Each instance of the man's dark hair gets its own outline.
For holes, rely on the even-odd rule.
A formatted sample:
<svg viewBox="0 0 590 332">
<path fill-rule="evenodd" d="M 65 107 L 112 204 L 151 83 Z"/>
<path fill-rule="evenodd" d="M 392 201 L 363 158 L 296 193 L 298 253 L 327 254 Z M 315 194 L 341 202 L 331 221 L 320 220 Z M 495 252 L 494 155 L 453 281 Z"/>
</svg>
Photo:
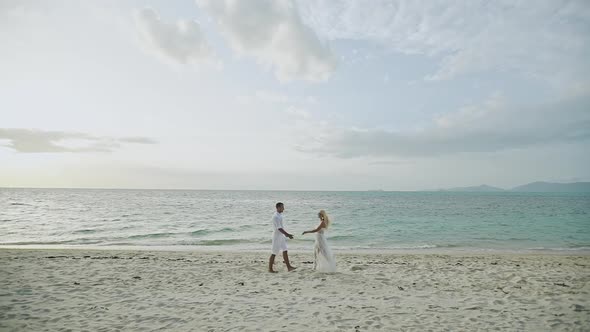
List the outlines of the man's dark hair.
<svg viewBox="0 0 590 332">
<path fill-rule="evenodd" d="M 276 203 L 276 208 L 279 209 L 277 208 L 282 207 L 285 205 L 281 202 L 277 202 L 279 203 Z"/>
</svg>

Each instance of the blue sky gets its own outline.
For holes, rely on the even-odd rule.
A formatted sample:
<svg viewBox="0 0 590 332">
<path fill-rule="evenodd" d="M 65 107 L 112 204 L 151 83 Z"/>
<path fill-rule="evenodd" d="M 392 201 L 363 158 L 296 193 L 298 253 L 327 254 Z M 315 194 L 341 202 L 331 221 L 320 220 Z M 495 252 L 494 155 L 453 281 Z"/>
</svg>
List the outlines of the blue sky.
<svg viewBox="0 0 590 332">
<path fill-rule="evenodd" d="M 204 1 L 6 1 L 0 3 L 0 186 L 144 188 L 348 190 L 415 190 L 484 184 L 509 187 L 537 180 L 564 181 L 589 181 L 590 78 L 590 5 L 584 1 Z"/>
</svg>

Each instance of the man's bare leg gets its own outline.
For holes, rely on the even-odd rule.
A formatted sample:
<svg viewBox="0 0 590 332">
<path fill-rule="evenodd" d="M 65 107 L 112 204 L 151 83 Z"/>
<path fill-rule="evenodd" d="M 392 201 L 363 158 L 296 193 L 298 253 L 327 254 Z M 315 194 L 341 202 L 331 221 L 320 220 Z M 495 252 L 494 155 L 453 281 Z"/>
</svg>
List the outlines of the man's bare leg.
<svg viewBox="0 0 590 332">
<path fill-rule="evenodd" d="M 275 258 L 275 254 L 272 254 L 269 259 L 269 272 L 272 273 L 277 273 L 277 271 L 274 271 L 273 268 Z"/>
<path fill-rule="evenodd" d="M 297 268 L 291 266 L 289 260 L 287 251 L 283 251 L 283 255 L 284 261 L 287 267 L 288 271 L 292 271 L 293 270 Z"/>
</svg>

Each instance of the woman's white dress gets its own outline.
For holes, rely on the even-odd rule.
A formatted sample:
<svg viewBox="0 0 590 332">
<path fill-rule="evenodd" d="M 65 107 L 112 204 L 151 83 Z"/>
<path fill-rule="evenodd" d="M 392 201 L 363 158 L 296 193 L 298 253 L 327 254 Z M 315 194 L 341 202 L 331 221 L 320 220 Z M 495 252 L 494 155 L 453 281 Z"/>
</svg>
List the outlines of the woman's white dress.
<svg viewBox="0 0 590 332">
<path fill-rule="evenodd" d="M 324 233 L 324 229 L 323 228 L 316 233 L 316 239 L 314 249 L 314 269 L 319 272 L 336 272 L 336 263 L 333 255 L 329 247 Z"/>
</svg>

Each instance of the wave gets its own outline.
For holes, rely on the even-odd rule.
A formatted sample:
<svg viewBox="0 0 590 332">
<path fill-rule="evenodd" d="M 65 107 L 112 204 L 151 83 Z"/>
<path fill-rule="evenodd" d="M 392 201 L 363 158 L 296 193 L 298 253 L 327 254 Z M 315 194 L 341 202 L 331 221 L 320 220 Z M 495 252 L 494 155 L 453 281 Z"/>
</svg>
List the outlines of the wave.
<svg viewBox="0 0 590 332">
<path fill-rule="evenodd" d="M 71 233 L 73 234 L 90 234 L 95 233 L 98 231 L 95 229 L 83 229 L 79 230 L 76 230 Z"/>
<path fill-rule="evenodd" d="M 219 230 L 213 230 L 216 232 L 233 232 L 243 230 L 250 229 L 255 225 L 250 225 L 246 224 L 248 225 L 242 225 L 235 227 L 225 227 Z"/>
<path fill-rule="evenodd" d="M 426 249 L 437 248 L 442 247 L 438 245 L 434 245 L 426 244 L 424 245 L 418 245 L 414 246 L 402 247 L 402 249 Z M 444 247 L 451 247 L 449 246 L 441 246 Z"/>
<path fill-rule="evenodd" d="M 442 246 L 427 244 L 423 244 L 425 245 L 411 245 L 403 246 L 405 245 L 397 246 L 354 246 L 350 247 L 346 246 L 344 247 L 336 246 L 336 248 L 341 249 L 350 249 L 352 250 L 357 249 L 376 250 L 409 250 L 424 249 L 443 248 L 447 246 Z"/>
<path fill-rule="evenodd" d="M 331 241 L 349 240 L 358 240 L 358 237 L 357 237 L 350 235 L 339 235 L 337 236 L 330 236 L 328 237 L 328 241 L 333 240 Z"/>
<path fill-rule="evenodd" d="M 8 242 L 4 242 L 0 243 L 0 245 L 14 246 L 39 245 L 72 245 L 72 244 L 76 245 L 99 244 L 103 243 L 103 240 L 79 239 L 75 240 L 51 241 L 28 241 Z"/>
<path fill-rule="evenodd" d="M 210 233 L 212 231 L 208 230 L 203 229 L 199 230 L 193 231 L 189 233 L 191 236 L 200 235 L 206 235 Z"/>
<path fill-rule="evenodd" d="M 52 245 L 67 244 L 71 241 L 22 241 L 18 242 L 4 242 L 0 243 L 0 245 L 5 245 L 9 246 L 16 245 Z"/>
<path fill-rule="evenodd" d="M 238 244 L 255 243 L 259 243 L 256 241 L 240 239 L 219 239 L 217 240 L 205 240 L 188 243 L 183 243 L 183 245 L 187 245 L 208 246 L 216 246 L 231 245 Z"/>
<path fill-rule="evenodd" d="M 143 214 L 139 213 L 132 213 L 130 214 L 122 214 L 121 216 L 122 218 L 126 218 L 134 216 L 140 216 Z"/>
<path fill-rule="evenodd" d="M 163 232 L 143 234 L 137 234 L 126 237 L 128 239 L 134 240 L 145 239 L 152 239 L 170 237 L 174 237 L 179 236 L 186 235 L 190 237 L 198 237 L 218 233 L 232 233 L 237 232 L 245 226 L 242 226 L 238 228 L 232 228 L 228 227 L 220 229 L 215 230 L 207 229 L 201 229 L 193 231 L 187 232 Z"/>
<path fill-rule="evenodd" d="M 176 233 L 164 232 L 162 233 L 156 233 L 142 234 L 132 235 L 125 238 L 129 239 L 133 239 L 137 240 L 142 239 L 153 239 L 158 238 L 169 237 L 174 236 L 180 234 L 184 234 L 182 233 Z"/>
<path fill-rule="evenodd" d="M 539 247 L 527 248 L 527 250 L 537 250 L 556 251 L 589 251 L 590 247 L 588 246 L 582 246 L 578 247 L 569 247 L 565 248 L 561 247 Z"/>
</svg>

